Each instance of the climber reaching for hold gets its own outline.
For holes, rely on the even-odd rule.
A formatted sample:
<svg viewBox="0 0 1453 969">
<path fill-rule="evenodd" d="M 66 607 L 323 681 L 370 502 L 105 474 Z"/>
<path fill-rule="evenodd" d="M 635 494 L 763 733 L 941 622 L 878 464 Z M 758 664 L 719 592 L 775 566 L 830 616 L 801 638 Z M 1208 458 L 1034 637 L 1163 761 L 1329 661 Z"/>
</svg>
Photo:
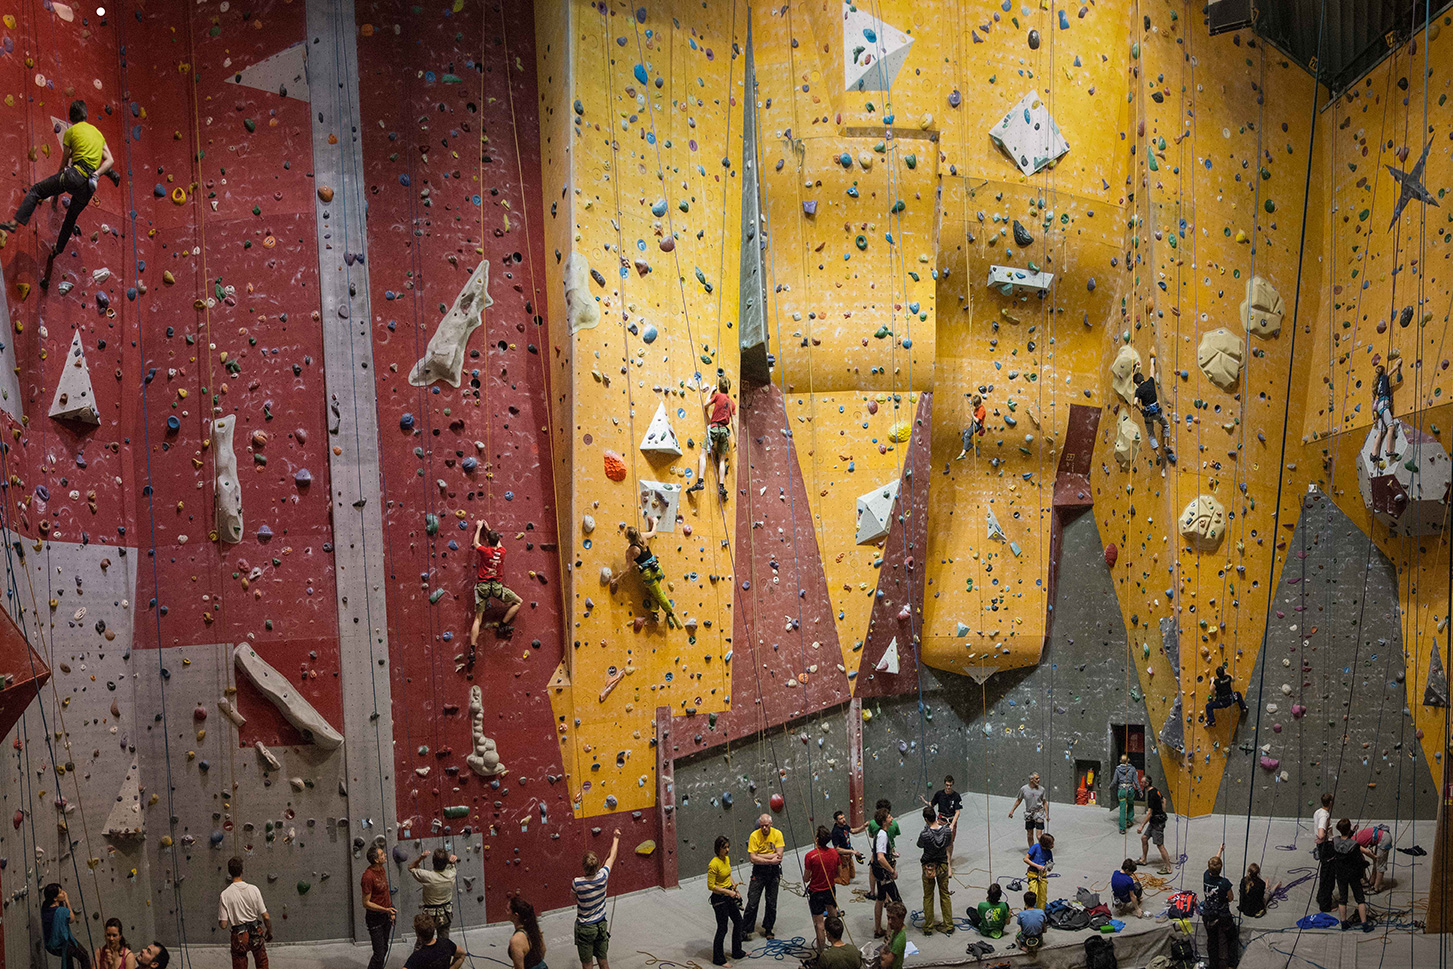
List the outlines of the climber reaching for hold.
<svg viewBox="0 0 1453 969">
<path fill-rule="evenodd" d="M 1138 370 L 1132 375 L 1135 385 L 1134 398 L 1144 417 L 1150 445 L 1153 450 L 1160 448 L 1153 428 L 1153 422 L 1158 422 L 1166 439 L 1165 459 L 1175 464 L 1175 455 L 1169 438 L 1170 432 L 1169 423 L 1158 400 L 1156 380 L 1156 357 L 1152 354 L 1149 359 L 1148 375 L 1142 373 Z"/>
<path fill-rule="evenodd" d="M 1387 460 L 1395 460 L 1396 434 L 1392 403 L 1391 376 L 1383 365 L 1378 365 L 1375 369 L 1372 412 L 1378 429 L 1378 434 L 1372 454 L 1372 462 L 1383 468 L 1383 459 L 1382 452 L 1384 440 L 1388 439 Z M 1400 382 L 1403 359 L 1398 357 L 1392 371 Z"/>
<path fill-rule="evenodd" d="M 664 611 L 668 627 L 679 624 L 672 605 L 661 586 L 665 578 L 658 560 L 648 543 L 655 535 L 656 519 L 646 516 L 647 529 L 643 533 L 633 526 L 629 526 L 624 530 L 628 545 L 627 552 L 640 574 L 649 596 L 652 610 L 658 608 Z M 612 592 L 616 590 L 620 577 L 616 576 L 610 583 Z"/>
<path fill-rule="evenodd" d="M 709 454 L 715 456 L 717 460 L 719 498 L 724 503 L 729 494 L 725 485 L 730 451 L 731 425 L 737 409 L 736 404 L 730 396 L 731 379 L 723 374 L 717 380 L 716 390 L 707 397 L 703 388 L 704 406 L 708 422 L 708 445 L 700 457 L 697 481 L 687 489 L 687 494 L 704 489 L 708 458 Z"/>
<path fill-rule="evenodd" d="M 475 617 L 470 636 L 471 655 L 477 643 L 485 611 L 490 599 L 499 599 L 507 608 L 503 618 L 492 624 L 501 638 L 508 638 L 513 632 L 512 622 L 521 607 L 522 599 L 502 583 L 502 565 L 505 553 L 501 533 L 490 528 L 484 519 L 477 521 L 473 544 L 478 557 L 478 570 L 474 589 Z"/>
<path fill-rule="evenodd" d="M 1224 664 L 1217 668 L 1213 684 L 1213 691 L 1208 700 L 1205 710 L 1206 727 L 1214 727 L 1216 723 L 1215 710 L 1229 707 L 1233 705 L 1238 706 L 1244 717 L 1248 709 L 1241 692 L 1234 690 L 1233 682 Z"/>
<path fill-rule="evenodd" d="M 961 434 L 961 440 L 962 448 L 955 460 L 960 460 L 966 457 L 971 448 L 978 454 L 977 443 L 974 439 L 976 436 L 981 437 L 985 434 L 986 409 L 980 394 L 976 393 L 972 395 L 973 408 L 971 421 Z"/>
<path fill-rule="evenodd" d="M 78 218 L 93 196 L 100 176 L 105 175 L 119 185 L 119 177 L 112 169 L 113 159 L 103 134 L 87 121 L 87 108 L 84 100 L 74 100 L 69 109 L 70 126 L 62 137 L 63 150 L 59 172 L 31 186 L 21 203 L 13 221 L 0 224 L 0 228 L 13 232 L 20 226 L 26 226 L 40 201 L 49 197 L 54 208 L 61 193 L 69 193 L 71 197 L 66 216 L 56 241 L 50 253 L 51 258 L 61 253 L 74 230 Z M 48 283 L 49 269 L 41 282 L 44 289 Z"/>
</svg>

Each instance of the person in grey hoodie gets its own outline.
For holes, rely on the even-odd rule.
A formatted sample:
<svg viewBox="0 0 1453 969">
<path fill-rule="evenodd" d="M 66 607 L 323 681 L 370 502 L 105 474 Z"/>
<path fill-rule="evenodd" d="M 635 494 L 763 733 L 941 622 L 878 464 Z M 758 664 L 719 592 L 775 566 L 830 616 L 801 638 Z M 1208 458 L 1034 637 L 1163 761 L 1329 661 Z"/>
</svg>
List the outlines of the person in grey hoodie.
<svg viewBox="0 0 1453 969">
<path fill-rule="evenodd" d="M 1140 791 L 1140 779 L 1136 768 L 1130 764 L 1128 755 L 1122 755 L 1112 777 L 1111 788 L 1115 793 L 1119 803 L 1119 828 L 1121 835 L 1125 834 L 1133 819 L 1133 801 Z"/>
<path fill-rule="evenodd" d="M 1337 888 L 1338 914 L 1343 931 L 1359 926 L 1364 932 L 1373 932 L 1373 922 L 1369 920 L 1362 883 L 1363 875 L 1368 863 L 1362 847 L 1354 840 L 1351 820 L 1343 817 L 1336 826 L 1337 834 L 1333 841 L 1334 866 Z M 1356 904 L 1357 919 L 1348 921 L 1346 912 L 1349 887 Z"/>
<path fill-rule="evenodd" d="M 931 935 L 934 930 L 934 894 L 936 885 L 941 912 L 941 920 L 937 927 L 943 934 L 952 934 L 955 929 L 951 908 L 949 884 L 949 852 L 952 836 L 952 829 L 931 805 L 922 809 L 925 826 L 918 838 L 917 845 L 924 850 L 921 858 L 924 895 L 924 935 Z"/>
</svg>

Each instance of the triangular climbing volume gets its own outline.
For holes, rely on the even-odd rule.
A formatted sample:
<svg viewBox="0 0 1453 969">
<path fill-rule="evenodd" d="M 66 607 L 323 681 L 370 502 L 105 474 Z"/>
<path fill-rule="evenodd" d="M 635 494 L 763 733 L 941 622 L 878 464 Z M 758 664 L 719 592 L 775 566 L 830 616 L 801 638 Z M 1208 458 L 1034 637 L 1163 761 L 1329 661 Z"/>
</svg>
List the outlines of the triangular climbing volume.
<svg viewBox="0 0 1453 969">
<path fill-rule="evenodd" d="M 57 383 L 56 392 L 48 415 L 54 419 L 69 420 L 95 425 L 101 423 L 96 405 L 87 362 L 84 355 L 79 330 L 73 334 L 73 338 Z"/>
<path fill-rule="evenodd" d="M 850 3 L 845 3 L 843 25 L 844 85 L 847 90 L 870 91 L 888 91 L 904 65 L 914 41 L 909 35 Z"/>
<path fill-rule="evenodd" d="M 664 403 L 659 403 L 658 408 L 640 444 L 640 450 L 649 455 L 654 455 L 678 457 L 682 455 L 677 438 L 668 416 Z"/>
</svg>

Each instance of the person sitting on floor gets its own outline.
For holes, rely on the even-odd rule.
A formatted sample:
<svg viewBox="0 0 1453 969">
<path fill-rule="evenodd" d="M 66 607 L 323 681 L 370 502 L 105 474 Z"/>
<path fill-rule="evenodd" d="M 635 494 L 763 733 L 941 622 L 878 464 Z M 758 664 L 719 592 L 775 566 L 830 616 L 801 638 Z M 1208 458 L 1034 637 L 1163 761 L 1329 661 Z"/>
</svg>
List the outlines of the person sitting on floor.
<svg viewBox="0 0 1453 969">
<path fill-rule="evenodd" d="M 1142 905 L 1143 889 L 1133 875 L 1138 866 L 1132 858 L 1125 858 L 1119 870 L 1112 874 L 1111 885 L 1115 915 L 1132 914 L 1137 917 L 1143 917 Z"/>
<path fill-rule="evenodd" d="M 1042 946 L 1047 920 L 1046 910 L 1038 907 L 1038 900 L 1034 892 L 1026 892 L 1023 897 L 1024 908 L 1017 916 L 1019 930 L 1015 941 L 1018 946 L 1028 952 L 1037 950 Z"/>
<path fill-rule="evenodd" d="M 1283 884 L 1279 882 L 1268 891 L 1265 881 L 1261 878 L 1259 865 L 1251 862 L 1241 883 L 1241 892 L 1238 904 L 1239 911 L 1247 917 L 1258 918 L 1265 916 L 1269 897 L 1273 899 Z"/>
</svg>

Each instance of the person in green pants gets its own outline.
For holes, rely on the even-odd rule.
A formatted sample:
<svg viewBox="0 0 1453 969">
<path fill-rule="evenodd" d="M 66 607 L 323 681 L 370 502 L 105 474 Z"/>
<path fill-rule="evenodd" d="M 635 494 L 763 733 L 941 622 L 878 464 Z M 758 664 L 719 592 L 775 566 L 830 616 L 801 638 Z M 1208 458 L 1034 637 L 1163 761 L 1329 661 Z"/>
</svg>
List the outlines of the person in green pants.
<svg viewBox="0 0 1453 969">
<path fill-rule="evenodd" d="M 1140 789 L 1140 779 L 1137 771 L 1130 763 L 1128 755 L 1122 755 L 1112 777 L 1112 788 L 1116 793 L 1119 803 L 1119 828 L 1121 835 L 1125 834 L 1133 819 L 1133 802 Z"/>
</svg>

